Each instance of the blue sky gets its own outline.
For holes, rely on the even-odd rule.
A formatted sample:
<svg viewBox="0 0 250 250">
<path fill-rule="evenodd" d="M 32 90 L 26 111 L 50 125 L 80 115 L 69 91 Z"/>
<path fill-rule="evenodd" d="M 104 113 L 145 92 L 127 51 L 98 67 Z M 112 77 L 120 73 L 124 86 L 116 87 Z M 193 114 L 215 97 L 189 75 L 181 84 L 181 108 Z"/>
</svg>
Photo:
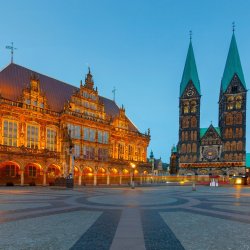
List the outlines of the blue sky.
<svg viewBox="0 0 250 250">
<path fill-rule="evenodd" d="M 128 115 L 142 133 L 151 128 L 151 142 L 148 151 L 153 150 L 155 157 L 159 157 L 168 162 L 171 146 L 178 141 L 178 103 L 179 85 L 182 75 L 189 42 L 189 30 L 193 30 L 193 44 L 201 87 L 202 98 L 201 103 L 201 127 L 209 126 L 211 120 L 215 126 L 218 122 L 218 103 L 219 89 L 228 51 L 232 33 L 232 21 L 236 24 L 236 37 L 246 82 L 248 84 L 250 77 L 250 17 L 249 13 L 250 1 L 246 0 L 211 0 L 207 1 L 193 0 L 186 1 L 176 0 L 141 1 L 137 0 L 73 0 L 69 1 L 49 0 L 37 1 L 33 0 L 11 1 L 0 1 L 0 68 L 5 67 L 10 61 L 10 53 L 4 47 L 13 41 L 16 48 L 14 59 L 15 63 L 77 86 L 88 70 L 86 65 L 90 65 L 96 85 L 101 95 L 112 99 L 112 88 L 116 86 L 116 101 L 119 106 L 124 105 Z M 248 111 L 247 116 L 247 130 L 249 130 L 250 120 Z M 250 143 L 247 139 L 247 150 L 250 151 Z"/>
</svg>

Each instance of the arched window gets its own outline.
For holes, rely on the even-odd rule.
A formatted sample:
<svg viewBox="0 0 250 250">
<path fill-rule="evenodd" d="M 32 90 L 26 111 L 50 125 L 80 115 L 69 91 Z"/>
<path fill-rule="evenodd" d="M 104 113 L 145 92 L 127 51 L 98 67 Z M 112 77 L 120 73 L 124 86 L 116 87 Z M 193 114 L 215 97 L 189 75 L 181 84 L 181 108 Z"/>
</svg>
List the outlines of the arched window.
<svg viewBox="0 0 250 250">
<path fill-rule="evenodd" d="M 242 150 L 242 142 L 240 140 L 237 144 L 237 150 L 240 151 Z"/>
<path fill-rule="evenodd" d="M 231 144 L 231 151 L 236 151 L 236 142 L 234 140 Z"/>
<path fill-rule="evenodd" d="M 243 156 L 241 152 L 238 157 L 238 160 L 241 161 L 243 160 Z"/>
<path fill-rule="evenodd" d="M 192 146 L 192 152 L 195 152 L 193 153 L 197 152 L 197 147 L 196 143 L 193 143 Z"/>
<path fill-rule="evenodd" d="M 186 145 L 184 144 L 182 144 L 181 151 L 182 153 L 186 153 Z"/>
<path fill-rule="evenodd" d="M 237 113 L 235 116 L 235 123 L 238 124 L 242 124 L 242 114 L 241 113 Z"/>
<path fill-rule="evenodd" d="M 197 125 L 197 121 L 196 117 L 192 117 L 191 120 L 191 127 L 196 127 Z"/>
<path fill-rule="evenodd" d="M 191 151 L 191 144 L 187 144 L 187 153 L 190 153 Z"/>
<path fill-rule="evenodd" d="M 227 108 L 228 110 L 232 110 L 234 105 L 234 103 L 233 105 L 234 100 L 233 96 L 231 96 L 227 98 Z"/>
<path fill-rule="evenodd" d="M 239 128 L 239 138 L 242 138 L 243 135 L 242 128 Z"/>
<path fill-rule="evenodd" d="M 197 140 L 197 133 L 198 132 L 194 131 L 193 136 L 193 140 Z"/>
<path fill-rule="evenodd" d="M 196 108 L 197 104 L 196 106 L 196 101 L 192 101 L 191 104 L 191 113 L 195 113 L 197 109 Z"/>
<path fill-rule="evenodd" d="M 230 151 L 231 149 L 230 142 L 226 142 L 225 145 L 225 151 Z"/>
<path fill-rule="evenodd" d="M 185 139 L 185 132 L 182 132 L 182 141 L 186 140 Z"/>
<path fill-rule="evenodd" d="M 193 157 L 193 162 L 196 162 L 197 160 L 197 156 L 195 154 Z"/>
<path fill-rule="evenodd" d="M 37 175 L 37 170 L 36 166 L 31 165 L 29 166 L 28 167 L 28 176 L 31 177 L 35 178 Z"/>
<path fill-rule="evenodd" d="M 186 130 L 185 135 L 185 140 L 188 141 L 188 132 Z"/>
<path fill-rule="evenodd" d="M 190 136 L 191 142 L 193 139 L 193 131 L 191 131 Z"/>
<path fill-rule="evenodd" d="M 189 122 L 188 117 L 183 117 L 182 122 L 182 127 L 184 128 L 188 128 L 189 126 Z"/>
<path fill-rule="evenodd" d="M 228 154 L 225 154 L 224 158 L 227 162 L 228 158 Z"/>
<path fill-rule="evenodd" d="M 242 105 L 242 97 L 241 96 L 237 96 L 236 99 L 236 106 L 235 104 L 236 109 L 241 109 Z"/>
<path fill-rule="evenodd" d="M 226 125 L 232 125 L 233 123 L 233 118 L 232 114 L 228 114 L 227 116 L 226 114 Z"/>
<path fill-rule="evenodd" d="M 184 114 L 189 113 L 189 102 L 184 102 L 183 105 L 183 110 Z"/>
</svg>

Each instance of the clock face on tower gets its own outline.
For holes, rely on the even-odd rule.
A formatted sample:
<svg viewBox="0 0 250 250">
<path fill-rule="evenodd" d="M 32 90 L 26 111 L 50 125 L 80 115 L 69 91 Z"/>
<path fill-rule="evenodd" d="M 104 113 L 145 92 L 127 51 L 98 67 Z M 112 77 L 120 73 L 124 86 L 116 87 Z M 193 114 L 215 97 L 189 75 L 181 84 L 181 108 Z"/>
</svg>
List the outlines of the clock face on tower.
<svg viewBox="0 0 250 250">
<path fill-rule="evenodd" d="M 208 160 L 213 160 L 217 158 L 218 156 L 218 152 L 217 148 L 213 147 L 208 147 L 204 149 L 203 154 L 204 158 Z"/>
<path fill-rule="evenodd" d="M 192 96 L 194 95 L 194 91 L 191 89 L 190 88 L 187 92 L 187 96 L 191 97 Z"/>
</svg>

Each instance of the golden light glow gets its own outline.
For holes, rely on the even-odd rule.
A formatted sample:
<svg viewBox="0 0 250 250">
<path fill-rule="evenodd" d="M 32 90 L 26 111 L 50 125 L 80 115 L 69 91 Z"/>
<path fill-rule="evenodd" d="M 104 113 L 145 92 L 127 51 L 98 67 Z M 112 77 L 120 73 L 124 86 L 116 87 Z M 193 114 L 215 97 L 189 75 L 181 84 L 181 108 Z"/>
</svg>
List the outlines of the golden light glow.
<svg viewBox="0 0 250 250">
<path fill-rule="evenodd" d="M 124 174 L 128 174 L 130 172 L 126 169 L 124 169 L 123 172 Z"/>
<path fill-rule="evenodd" d="M 241 178 L 237 178 L 235 182 L 235 184 L 242 184 L 242 179 Z"/>
<path fill-rule="evenodd" d="M 133 163 L 130 164 L 133 169 L 137 166 Z"/>
<path fill-rule="evenodd" d="M 86 175 L 90 176 L 93 176 L 93 173 L 89 173 Z"/>
</svg>

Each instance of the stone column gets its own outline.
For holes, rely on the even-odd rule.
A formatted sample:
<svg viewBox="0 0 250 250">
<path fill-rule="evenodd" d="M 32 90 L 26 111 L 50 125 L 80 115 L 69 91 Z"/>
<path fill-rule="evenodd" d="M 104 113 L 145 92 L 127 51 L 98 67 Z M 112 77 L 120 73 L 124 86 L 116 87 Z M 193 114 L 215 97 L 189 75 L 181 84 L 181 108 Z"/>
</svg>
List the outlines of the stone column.
<svg viewBox="0 0 250 250">
<path fill-rule="evenodd" d="M 140 177 L 140 185 L 142 185 L 143 176 L 141 174 Z"/>
<path fill-rule="evenodd" d="M 120 173 L 119 180 L 119 185 L 122 185 L 122 173 Z"/>
<path fill-rule="evenodd" d="M 43 175 L 43 186 L 46 186 L 46 172 L 44 170 Z"/>
<path fill-rule="evenodd" d="M 21 186 L 24 186 L 24 170 L 21 170 Z"/>
<path fill-rule="evenodd" d="M 94 180 L 93 185 L 96 186 L 97 184 L 97 175 L 98 174 L 94 173 Z"/>
<path fill-rule="evenodd" d="M 78 186 L 81 186 L 82 184 L 82 176 L 83 175 L 79 174 L 78 181 Z"/>
<path fill-rule="evenodd" d="M 107 185 L 110 185 L 110 174 L 108 172 L 107 177 Z"/>
</svg>

